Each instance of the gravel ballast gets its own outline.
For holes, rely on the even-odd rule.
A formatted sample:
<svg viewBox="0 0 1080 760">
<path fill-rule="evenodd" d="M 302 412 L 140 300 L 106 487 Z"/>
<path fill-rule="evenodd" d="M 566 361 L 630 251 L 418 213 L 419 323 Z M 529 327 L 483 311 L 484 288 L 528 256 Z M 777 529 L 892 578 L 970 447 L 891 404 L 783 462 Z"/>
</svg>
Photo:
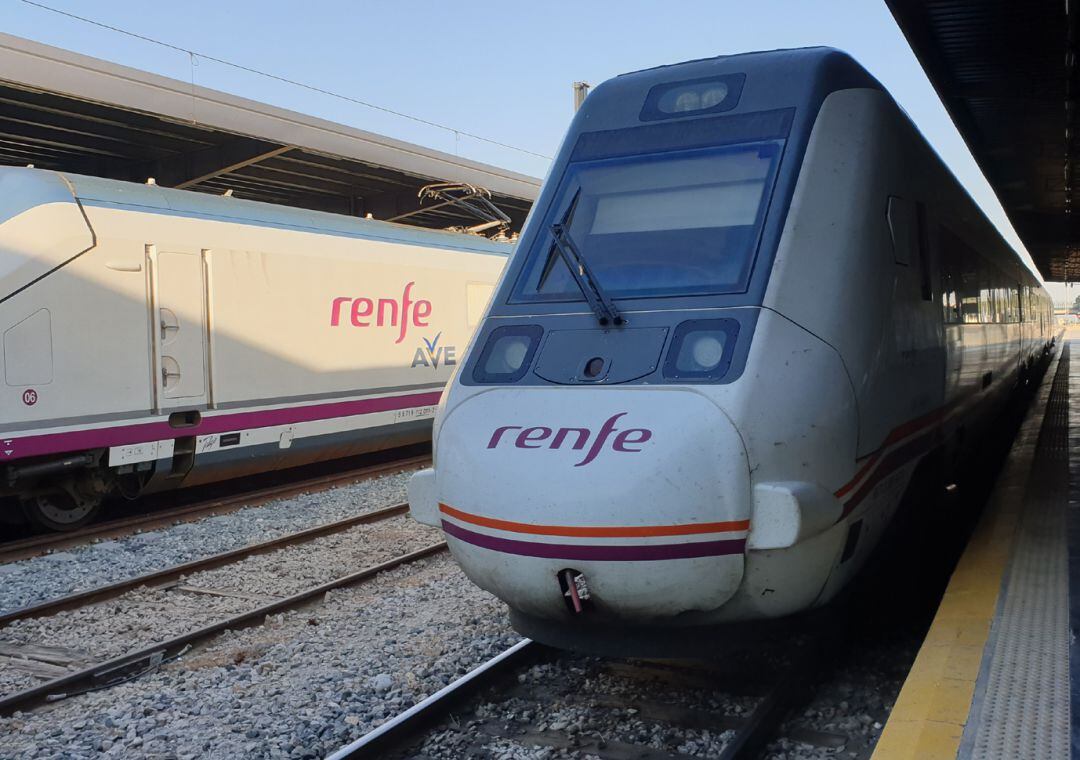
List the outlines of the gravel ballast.
<svg viewBox="0 0 1080 760">
<path fill-rule="evenodd" d="M 0 720 L 0 757 L 126 757 L 138 754 L 176 758 L 319 757 L 356 738 L 514 643 L 519 637 L 509 629 L 503 605 L 471 584 L 445 554 L 389 571 L 364 584 L 328 594 L 325 604 L 271 618 L 262 626 L 229 634 L 154 673 L 129 683 L 65 700 L 31 713 Z"/>
<path fill-rule="evenodd" d="M 392 757 L 419 757 L 446 760 L 472 756 L 498 758 L 591 758 L 606 750 L 624 757 L 715 757 L 722 752 L 761 698 L 760 693 L 769 679 L 765 675 L 779 667 L 782 661 L 769 651 L 753 653 L 753 676 L 748 677 L 744 661 L 731 671 L 724 663 L 691 661 L 657 662 L 613 660 L 561 653 L 553 661 L 532 665 L 518 674 L 510 690 L 500 689 L 498 701 L 485 701 L 468 711 L 462 711 L 416 746 Z"/>
<path fill-rule="evenodd" d="M 0 566 L 0 612 L 7 612 L 66 595 L 134 577 L 193 560 L 260 542 L 404 501 L 406 484 L 412 471 L 386 475 L 324 491 L 293 496 L 229 513 L 113 540 L 107 540 Z"/>
<path fill-rule="evenodd" d="M 441 541 L 439 532 L 402 515 L 373 523 L 355 526 L 343 532 L 288 547 L 184 578 L 176 588 L 141 588 L 105 602 L 49 616 L 16 621 L 0 630 L 0 644 L 8 647 L 42 645 L 86 652 L 88 661 L 101 662 L 305 590 L 363 568 Z M 0 664 L 0 697 L 38 683 L 40 679 L 11 664 Z"/>
</svg>

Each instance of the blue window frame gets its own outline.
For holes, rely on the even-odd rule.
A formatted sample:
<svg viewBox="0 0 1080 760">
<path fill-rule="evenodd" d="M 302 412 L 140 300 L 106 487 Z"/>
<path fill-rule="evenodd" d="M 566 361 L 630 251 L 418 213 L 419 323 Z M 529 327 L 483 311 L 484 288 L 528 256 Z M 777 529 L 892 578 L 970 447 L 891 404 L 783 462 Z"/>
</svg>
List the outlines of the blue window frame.
<svg viewBox="0 0 1080 760">
<path fill-rule="evenodd" d="M 566 218 L 565 227 L 607 294 L 613 298 L 641 298 L 745 292 L 770 200 L 784 141 L 769 141 L 582 161 L 571 163 L 541 233 L 537 236 L 515 285 L 511 302 L 578 302 L 584 298 L 555 248 L 550 229 L 552 223 Z"/>
</svg>

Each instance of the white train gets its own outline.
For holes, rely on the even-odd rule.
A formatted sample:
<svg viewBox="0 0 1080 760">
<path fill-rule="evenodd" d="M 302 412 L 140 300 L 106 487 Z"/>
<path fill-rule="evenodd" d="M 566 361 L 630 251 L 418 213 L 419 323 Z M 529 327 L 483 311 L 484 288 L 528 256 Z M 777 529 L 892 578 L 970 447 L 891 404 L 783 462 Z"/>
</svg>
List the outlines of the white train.
<svg viewBox="0 0 1080 760">
<path fill-rule="evenodd" d="M 511 247 L 482 238 L 141 185 L 27 169 L 0 168 L 0 496 L 8 513 L 19 501 L 34 520 L 52 528 L 70 528 L 90 518 L 106 493 L 116 489 L 127 495 L 386 448 L 426 439 L 440 392 L 474 331 Z"/>
<path fill-rule="evenodd" d="M 575 119 L 473 345 L 442 399 L 435 423 L 435 466 L 412 477 L 410 507 L 417 520 L 443 528 L 455 558 L 474 582 L 506 601 L 517 629 L 546 644 L 622 652 L 633 639 L 646 649 L 716 626 L 785 616 L 826 604 L 857 574 L 889 523 L 920 461 L 931 455 L 948 467 L 961 440 L 991 419 L 995 408 L 1050 348 L 1053 322 L 1050 298 L 881 85 L 847 55 L 825 48 L 726 56 L 647 70 L 610 79 L 591 93 Z"/>
</svg>

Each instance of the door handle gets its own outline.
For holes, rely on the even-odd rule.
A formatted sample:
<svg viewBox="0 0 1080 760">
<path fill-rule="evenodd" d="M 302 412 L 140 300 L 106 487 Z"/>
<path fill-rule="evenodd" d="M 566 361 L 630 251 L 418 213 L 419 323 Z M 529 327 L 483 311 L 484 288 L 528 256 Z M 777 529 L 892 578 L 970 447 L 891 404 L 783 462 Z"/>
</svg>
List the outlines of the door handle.
<svg viewBox="0 0 1080 760">
<path fill-rule="evenodd" d="M 169 331 L 178 332 L 180 328 L 179 321 L 172 310 L 163 307 L 159 309 L 160 335 L 163 343 L 169 339 Z"/>
</svg>

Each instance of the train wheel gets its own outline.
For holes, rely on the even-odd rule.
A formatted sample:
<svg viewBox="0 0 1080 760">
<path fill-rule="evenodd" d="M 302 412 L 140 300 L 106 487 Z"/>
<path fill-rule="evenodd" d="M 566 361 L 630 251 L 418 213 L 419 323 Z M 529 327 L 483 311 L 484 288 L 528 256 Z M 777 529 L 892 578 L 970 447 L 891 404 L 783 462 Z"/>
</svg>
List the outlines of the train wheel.
<svg viewBox="0 0 1080 760">
<path fill-rule="evenodd" d="M 102 499 L 97 495 L 74 494 L 65 490 L 58 490 L 33 495 L 23 501 L 22 505 L 27 518 L 35 524 L 50 530 L 59 531 L 68 531 L 77 529 L 92 520 L 101 509 Z"/>
</svg>

